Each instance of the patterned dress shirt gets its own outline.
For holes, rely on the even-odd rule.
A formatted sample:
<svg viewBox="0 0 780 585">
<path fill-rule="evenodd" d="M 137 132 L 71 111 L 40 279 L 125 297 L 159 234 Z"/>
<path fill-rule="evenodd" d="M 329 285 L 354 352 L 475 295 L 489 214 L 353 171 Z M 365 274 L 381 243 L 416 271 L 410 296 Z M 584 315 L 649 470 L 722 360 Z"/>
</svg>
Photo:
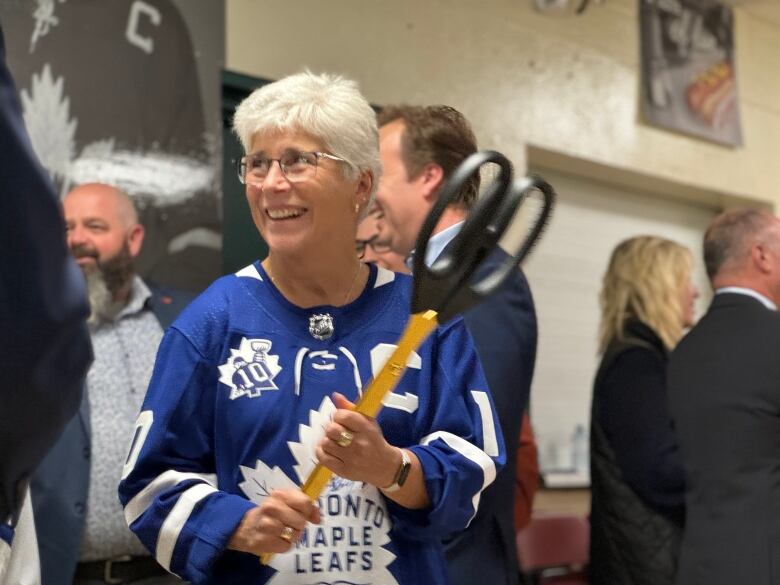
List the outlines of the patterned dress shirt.
<svg viewBox="0 0 780 585">
<path fill-rule="evenodd" d="M 90 329 L 95 358 L 87 378 L 87 388 L 90 410 L 91 436 L 91 467 L 85 530 L 81 561 L 103 560 L 125 555 L 149 555 L 137 538 L 127 527 L 117 494 L 117 488 L 132 437 L 131 434 L 151 376 L 158 346 L 163 332 L 158 320 L 147 305 L 152 293 L 137 275 L 133 282 L 128 304 L 110 321 L 102 321 Z"/>
</svg>

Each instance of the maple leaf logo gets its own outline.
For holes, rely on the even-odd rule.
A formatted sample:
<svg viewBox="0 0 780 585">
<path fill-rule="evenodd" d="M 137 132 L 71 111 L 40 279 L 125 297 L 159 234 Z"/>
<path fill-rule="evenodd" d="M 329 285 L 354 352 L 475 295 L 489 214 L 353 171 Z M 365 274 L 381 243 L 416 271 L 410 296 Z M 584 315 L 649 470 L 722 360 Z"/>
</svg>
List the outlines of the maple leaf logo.
<svg viewBox="0 0 780 585">
<path fill-rule="evenodd" d="M 295 489 L 298 487 L 277 465 L 272 469 L 262 461 L 257 460 L 255 467 L 239 466 L 245 480 L 239 484 L 239 487 L 251 501 L 259 505 L 275 490 L 286 490 Z"/>
<path fill-rule="evenodd" d="M 230 355 L 225 364 L 219 365 L 218 369 L 220 374 L 219 381 L 231 389 L 229 397 L 232 401 L 243 396 L 254 398 L 259 397 L 265 390 L 279 390 L 273 380 L 282 369 L 279 365 L 279 356 L 267 353 L 271 350 L 272 344 L 269 340 L 242 338 L 238 349 L 230 349 Z"/>
<path fill-rule="evenodd" d="M 64 184 L 68 182 L 72 159 L 75 157 L 75 137 L 78 121 L 70 117 L 70 99 L 64 94 L 64 78 L 53 75 L 50 65 L 46 62 L 40 74 L 33 74 L 30 91 L 22 89 L 20 96 L 23 108 L 23 116 L 33 147 L 43 166 L 47 168 L 53 179 Z"/>
<path fill-rule="evenodd" d="M 334 477 L 320 500 L 321 520 L 319 525 L 308 525 L 300 539 L 288 553 L 275 555 L 269 565 L 277 571 L 267 585 L 311 585 L 316 565 L 328 566 L 332 585 L 341 583 L 355 585 L 369 583 L 398 584 L 388 568 L 396 556 L 385 547 L 391 542 L 389 534 L 392 527 L 385 504 L 377 488 L 371 485 Z M 330 397 L 325 396 L 317 410 L 309 410 L 308 424 L 298 424 L 298 441 L 288 441 L 288 446 L 297 463 L 293 468 L 299 482 L 303 483 L 315 465 L 315 448 L 336 408 Z M 298 485 L 277 466 L 273 468 L 258 459 L 255 467 L 239 466 L 244 479 L 238 486 L 252 502 L 260 504 L 276 489 L 294 489 Z M 371 566 L 367 568 L 355 559 L 371 559 Z"/>
<path fill-rule="evenodd" d="M 316 446 L 324 435 L 325 428 L 330 421 L 336 408 L 330 397 L 326 396 L 317 411 L 309 410 L 309 425 L 299 424 L 299 442 L 288 441 L 288 446 L 297 463 L 294 468 L 299 481 L 302 485 L 313 470 L 317 463 L 315 453 Z"/>
</svg>

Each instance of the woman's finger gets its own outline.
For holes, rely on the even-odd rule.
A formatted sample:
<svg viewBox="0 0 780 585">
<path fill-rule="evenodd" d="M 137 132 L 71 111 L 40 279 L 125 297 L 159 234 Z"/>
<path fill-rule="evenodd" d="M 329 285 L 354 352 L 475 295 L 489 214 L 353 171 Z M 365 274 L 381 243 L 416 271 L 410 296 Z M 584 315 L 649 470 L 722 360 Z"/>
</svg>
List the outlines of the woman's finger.
<svg viewBox="0 0 780 585">
<path fill-rule="evenodd" d="M 302 516 L 308 521 L 314 516 L 318 514 L 318 505 L 299 489 L 293 490 L 281 490 L 272 492 L 272 496 L 274 495 L 282 499 L 287 506 Z"/>
<path fill-rule="evenodd" d="M 357 432 L 345 426 L 335 422 L 330 422 L 325 429 L 325 436 L 332 442 L 343 448 L 349 447 L 355 438 Z"/>
</svg>

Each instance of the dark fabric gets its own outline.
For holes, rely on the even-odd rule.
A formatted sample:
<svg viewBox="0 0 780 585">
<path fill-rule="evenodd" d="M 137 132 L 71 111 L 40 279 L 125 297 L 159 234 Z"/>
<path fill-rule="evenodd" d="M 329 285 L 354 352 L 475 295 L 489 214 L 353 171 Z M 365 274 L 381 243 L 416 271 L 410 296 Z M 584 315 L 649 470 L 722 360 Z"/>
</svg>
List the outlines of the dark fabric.
<svg viewBox="0 0 780 585">
<path fill-rule="evenodd" d="M 126 560 L 111 562 L 109 567 L 105 561 L 78 563 L 75 573 L 76 580 L 105 580 L 107 573 L 111 580 L 120 580 L 124 583 L 128 583 L 157 576 L 169 575 L 152 557 L 131 557 Z"/>
<path fill-rule="evenodd" d="M 622 474 L 629 486 L 651 507 L 681 523 L 684 512 L 684 470 L 677 440 L 673 428 L 667 402 L 666 382 L 667 352 L 661 340 L 651 328 L 638 321 L 631 321 L 626 326 L 624 341 L 613 341 L 605 353 L 594 384 L 593 418 L 600 424 L 613 451 Z"/>
<path fill-rule="evenodd" d="M 83 277 L 66 250 L 63 219 L 53 186 L 34 155 L 25 129 L 16 89 L 6 66 L 3 33 L 0 27 L 0 251 L 0 370 L 2 377 L 0 394 L 0 522 L 18 513 L 27 479 L 78 408 L 84 376 L 92 356 L 85 320 L 89 312 Z"/>
<path fill-rule="evenodd" d="M 513 511 L 518 441 L 523 414 L 527 406 L 536 353 L 537 337 L 537 325 L 533 300 L 527 280 L 521 270 L 516 269 L 493 297 L 468 311 L 464 316 L 467 327 L 473 338 L 489 384 L 505 443 L 507 464 L 494 481 L 482 494 L 477 514 L 468 528 L 445 543 L 450 580 L 454 585 L 482 583 L 517 585 L 519 569 L 516 550 Z M 491 271 L 507 256 L 500 248 L 486 262 L 481 274 Z"/>
<path fill-rule="evenodd" d="M 49 452 L 34 474 L 30 487 L 40 557 L 42 585 L 71 585 L 83 537 L 90 472 L 90 454 L 89 410 L 87 393 L 85 391 L 79 412 L 68 424 L 60 439 Z"/>
<path fill-rule="evenodd" d="M 181 312 L 198 294 L 195 293 L 158 285 L 154 283 L 146 282 L 152 295 L 148 301 L 147 305 L 153 312 L 164 330 L 168 328 L 178 316 Z"/>
<path fill-rule="evenodd" d="M 46 456 L 34 474 L 30 486 L 41 564 L 41 585 L 71 585 L 79 557 L 84 528 L 89 482 L 91 449 L 88 393 L 84 392 L 80 410 L 68 423 L 62 435 Z M 194 296 L 190 293 L 150 286 L 152 293 L 148 306 L 154 313 L 164 329 Z"/>
<path fill-rule="evenodd" d="M 749 296 L 729 293 L 716 295 L 707 313 L 677 347 L 670 358 L 668 383 L 670 406 L 680 444 L 688 479 L 686 498 L 687 513 L 677 585 L 732 585 L 736 583 L 755 585 L 780 585 L 780 315 Z"/>
<path fill-rule="evenodd" d="M 667 353 L 659 337 L 643 323 L 634 321 L 627 324 L 625 340 L 612 340 L 605 352 L 595 379 L 591 423 L 591 583 L 595 585 L 671 585 L 676 570 L 681 530 L 684 520 L 684 472 L 668 409 L 665 382 Z"/>
<path fill-rule="evenodd" d="M 206 124 L 196 62 L 204 61 L 204 70 L 215 66 L 217 58 L 207 48 L 224 34 L 216 22 L 196 57 L 187 25 L 175 2 L 168 0 L 110 0 L 46 1 L 46 6 L 37 11 L 37 1 L 0 1 L 0 19 L 6 26 L 10 65 L 20 90 L 25 90 L 39 110 L 46 104 L 48 116 L 33 111 L 31 118 L 57 138 L 36 137 L 45 145 L 45 154 L 60 172 L 55 180 L 63 191 L 68 189 L 63 166 L 66 159 L 79 169 L 69 178 L 78 183 L 114 177 L 133 192 L 133 199 L 146 203 L 137 210 L 146 229 L 143 249 L 138 260 L 138 271 L 143 277 L 179 287 L 205 287 L 219 275 L 220 251 L 192 242 L 185 246 L 170 246 L 179 237 L 198 227 L 221 232 L 220 202 L 211 188 L 196 187 L 188 195 L 178 194 L 177 173 L 202 165 L 204 171 L 213 165 L 208 145 L 215 137 L 215 129 Z M 186 166 L 177 171 L 167 165 L 176 161 Z M 122 175 L 108 170 L 121 165 Z M 75 124 L 69 134 L 66 122 Z M 68 149 L 63 147 L 69 137 L 72 141 Z M 205 74 L 216 81 L 218 74 Z"/>
</svg>

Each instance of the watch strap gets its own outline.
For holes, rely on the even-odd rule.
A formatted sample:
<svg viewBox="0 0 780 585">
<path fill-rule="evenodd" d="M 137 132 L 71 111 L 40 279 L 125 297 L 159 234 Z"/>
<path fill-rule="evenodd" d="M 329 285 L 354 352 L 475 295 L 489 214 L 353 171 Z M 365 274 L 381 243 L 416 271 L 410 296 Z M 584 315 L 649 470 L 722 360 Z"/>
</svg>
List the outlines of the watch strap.
<svg viewBox="0 0 780 585">
<path fill-rule="evenodd" d="M 405 449 L 400 449 L 402 460 L 395 475 L 393 483 L 386 487 L 379 488 L 384 492 L 392 493 L 399 490 L 404 484 L 409 474 L 411 467 L 411 460 L 408 453 Z"/>
</svg>

